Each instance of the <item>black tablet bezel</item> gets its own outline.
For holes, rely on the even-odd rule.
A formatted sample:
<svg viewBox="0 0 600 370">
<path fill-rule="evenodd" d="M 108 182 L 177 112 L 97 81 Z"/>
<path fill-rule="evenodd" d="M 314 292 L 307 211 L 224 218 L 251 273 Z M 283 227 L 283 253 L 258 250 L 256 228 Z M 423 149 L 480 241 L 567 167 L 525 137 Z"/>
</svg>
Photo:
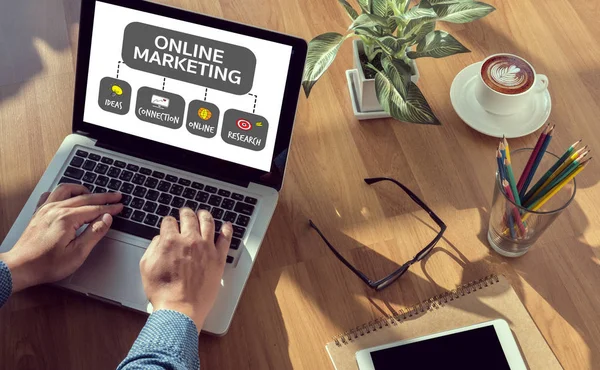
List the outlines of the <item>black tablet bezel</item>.
<svg viewBox="0 0 600 370">
<path fill-rule="evenodd" d="M 96 140 L 99 145 L 147 159 L 200 174 L 247 186 L 250 182 L 262 184 L 280 190 L 282 185 L 300 89 L 307 48 L 306 40 L 299 38 L 200 14 L 145 1 L 133 0 L 82 0 L 74 101 L 73 132 L 84 134 Z M 83 120 L 85 103 L 95 7 L 97 1 L 142 11 L 241 34 L 292 46 L 292 52 L 282 105 L 273 159 L 277 159 L 277 165 L 273 162 L 270 172 L 263 171 L 143 138 L 95 125 Z"/>
</svg>

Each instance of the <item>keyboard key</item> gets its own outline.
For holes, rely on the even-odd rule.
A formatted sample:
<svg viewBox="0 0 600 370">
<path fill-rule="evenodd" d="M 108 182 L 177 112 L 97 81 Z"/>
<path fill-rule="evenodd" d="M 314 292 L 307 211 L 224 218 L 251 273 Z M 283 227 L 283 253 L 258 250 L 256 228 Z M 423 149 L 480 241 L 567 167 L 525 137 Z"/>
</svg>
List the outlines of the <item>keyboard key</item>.
<svg viewBox="0 0 600 370">
<path fill-rule="evenodd" d="M 214 207 L 213 207 L 211 211 L 211 213 L 216 220 L 221 219 L 224 213 L 224 210 L 220 208 Z"/>
<path fill-rule="evenodd" d="M 152 201 L 156 201 L 160 194 L 161 193 L 155 190 L 148 190 L 147 194 L 146 194 L 145 198 Z"/>
<path fill-rule="evenodd" d="M 144 220 L 144 224 L 151 226 L 155 226 L 158 220 L 158 216 L 151 214 L 147 214 Z"/>
<path fill-rule="evenodd" d="M 139 198 L 134 198 L 131 202 L 130 204 L 132 208 L 136 209 L 140 209 L 142 208 L 144 204 L 144 200 Z"/>
<path fill-rule="evenodd" d="M 94 171 L 95 172 L 101 174 L 105 174 L 107 171 L 109 167 L 107 165 L 100 163 L 98 163 Z"/>
<path fill-rule="evenodd" d="M 70 163 L 71 166 L 78 167 L 82 167 L 80 166 L 84 163 L 84 159 L 82 157 L 78 157 L 76 156 L 74 157 L 73 157 Z"/>
<path fill-rule="evenodd" d="M 186 186 L 190 186 L 191 182 L 190 180 L 182 178 L 179 178 L 178 183 L 181 185 Z"/>
<path fill-rule="evenodd" d="M 165 179 L 170 182 L 177 182 L 178 178 L 177 176 L 170 175 L 166 175 Z"/>
<path fill-rule="evenodd" d="M 144 205 L 143 210 L 147 212 L 152 213 L 156 210 L 157 206 L 158 206 L 157 203 L 149 201 L 147 201 Z"/>
<path fill-rule="evenodd" d="M 244 227 L 236 226 L 238 225 L 233 225 L 233 237 L 239 238 L 243 238 L 244 235 L 246 230 Z"/>
<path fill-rule="evenodd" d="M 231 192 L 226 190 L 220 189 L 218 190 L 218 194 L 224 197 L 229 197 L 231 194 Z"/>
<path fill-rule="evenodd" d="M 245 199 L 245 202 L 250 204 L 255 205 L 257 204 L 257 199 L 247 196 Z"/>
<path fill-rule="evenodd" d="M 77 184 L 81 184 L 81 182 L 77 180 L 72 179 L 65 177 L 61 177 L 61 178 L 58 183 L 60 184 L 65 183 Z"/>
<path fill-rule="evenodd" d="M 133 198 L 131 195 L 126 194 L 122 194 L 122 196 L 120 202 L 121 203 L 125 206 L 128 206 Z"/>
<path fill-rule="evenodd" d="M 126 168 L 126 169 L 130 171 L 137 172 L 139 170 L 139 166 L 132 164 L 128 164 Z"/>
<path fill-rule="evenodd" d="M 161 193 L 158 199 L 158 201 L 159 203 L 167 205 L 170 204 L 171 200 L 172 200 L 172 196 L 168 194 L 164 193 Z"/>
<path fill-rule="evenodd" d="M 76 153 L 77 156 L 84 157 L 84 158 L 88 156 L 88 152 L 81 150 L 77 150 Z"/>
<path fill-rule="evenodd" d="M 236 218 L 237 218 L 237 214 L 233 212 L 229 211 L 227 211 L 223 217 L 223 221 L 235 222 Z"/>
<path fill-rule="evenodd" d="M 182 196 L 185 198 L 190 199 L 194 199 L 195 196 L 197 191 L 191 188 L 186 188 L 183 193 Z"/>
<path fill-rule="evenodd" d="M 163 179 L 165 176 L 165 174 L 161 172 L 157 171 L 154 171 L 152 174 L 152 176 L 159 179 Z"/>
<path fill-rule="evenodd" d="M 91 172 L 86 172 L 84 176 L 83 177 L 83 181 L 87 182 L 92 183 L 94 182 L 97 176 L 95 173 Z"/>
<path fill-rule="evenodd" d="M 94 170 L 95 166 L 96 166 L 96 162 L 90 160 L 86 160 L 84 164 L 83 165 L 83 169 L 90 171 Z"/>
<path fill-rule="evenodd" d="M 169 215 L 173 217 L 177 220 L 179 221 L 179 209 L 177 208 L 172 208 L 169 214 Z"/>
<path fill-rule="evenodd" d="M 198 210 L 205 210 L 210 211 L 211 207 L 209 205 L 205 204 L 200 204 L 198 208 Z"/>
<path fill-rule="evenodd" d="M 109 180 L 109 178 L 105 176 L 99 175 L 101 176 L 98 176 L 94 184 L 102 187 L 106 186 Z"/>
<path fill-rule="evenodd" d="M 235 200 L 239 201 L 243 201 L 244 199 L 244 195 L 238 193 L 234 193 L 231 195 L 231 199 L 232 198 Z"/>
<path fill-rule="evenodd" d="M 87 183 L 83 183 L 84 186 L 91 192 L 93 192 L 94 186 L 94 185 Z"/>
<path fill-rule="evenodd" d="M 122 231 L 132 235 L 138 236 L 146 239 L 151 240 L 157 235 L 159 234 L 159 229 L 157 228 L 134 222 L 120 217 L 116 217 L 111 225 L 111 229 Z"/>
<path fill-rule="evenodd" d="M 240 248 L 239 247 L 241 243 L 241 239 L 237 238 L 232 238 L 231 244 L 230 245 L 230 249 L 236 250 Z"/>
<path fill-rule="evenodd" d="M 188 200 L 185 202 L 185 206 L 193 210 L 193 211 L 197 211 L 196 210 L 198 206 L 198 203 L 194 201 L 190 200 Z"/>
<path fill-rule="evenodd" d="M 147 189 L 141 186 L 136 186 L 133 192 L 133 195 L 137 197 L 143 198 L 145 196 Z"/>
<path fill-rule="evenodd" d="M 96 186 L 94 189 L 93 193 L 107 193 L 107 189 L 106 189 L 102 187 Z"/>
<path fill-rule="evenodd" d="M 177 209 L 181 208 L 184 204 L 185 203 L 185 199 L 180 197 L 174 197 L 171 203 L 171 206 L 176 208 Z"/>
<path fill-rule="evenodd" d="M 220 233 L 220 231 L 222 227 L 223 223 L 221 222 L 223 221 L 217 220 L 214 221 L 215 225 L 215 228 L 216 234 Z M 215 240 L 216 242 L 216 237 Z"/>
<path fill-rule="evenodd" d="M 203 190 L 204 186 L 204 185 L 198 182 L 193 182 L 192 184 L 192 188 L 199 190 Z"/>
<path fill-rule="evenodd" d="M 177 184 L 173 184 L 169 192 L 170 193 L 174 195 L 181 195 L 183 191 L 183 186 Z"/>
<path fill-rule="evenodd" d="M 112 158 L 104 157 L 101 160 L 101 162 L 109 165 L 112 165 L 114 161 Z"/>
<path fill-rule="evenodd" d="M 200 203 L 205 203 L 207 202 L 209 198 L 209 194 L 205 192 L 201 191 L 199 191 L 196 196 L 195 199 L 197 201 L 202 202 Z"/>
<path fill-rule="evenodd" d="M 238 213 L 240 213 L 245 215 L 250 216 L 252 215 L 255 207 L 251 205 L 245 203 L 239 202 L 236 203 L 234 210 Z"/>
<path fill-rule="evenodd" d="M 110 177 L 114 178 L 118 178 L 121 172 L 120 168 L 112 167 L 108 170 L 107 175 Z"/>
<path fill-rule="evenodd" d="M 166 181 L 161 180 L 158 185 L 157 189 L 163 192 L 168 192 L 170 189 L 171 185 L 172 184 Z"/>
<path fill-rule="evenodd" d="M 144 185 L 149 188 L 155 188 L 157 185 L 159 180 L 155 179 L 157 178 L 148 177 L 146 180 Z"/>
<path fill-rule="evenodd" d="M 95 161 L 99 161 L 101 158 L 101 156 L 93 153 L 91 153 L 88 158 Z"/>
<path fill-rule="evenodd" d="M 139 169 L 139 172 L 142 174 L 146 175 L 150 175 L 152 174 L 152 170 L 148 168 L 143 167 Z"/>
<path fill-rule="evenodd" d="M 207 185 L 204 190 L 210 193 L 216 193 L 218 189 L 215 187 Z"/>
<path fill-rule="evenodd" d="M 131 180 L 133 176 L 133 172 L 125 170 L 123 170 L 119 178 L 120 179 L 124 181 L 131 181 Z"/>
<path fill-rule="evenodd" d="M 164 205 L 160 204 L 162 205 L 159 205 L 155 213 L 161 216 L 167 216 L 169 213 L 171 208 L 168 206 Z"/>
<path fill-rule="evenodd" d="M 114 166 L 115 166 L 119 168 L 124 168 L 126 167 L 126 163 L 122 161 L 117 160 L 114 162 Z"/>
<path fill-rule="evenodd" d="M 228 255 L 226 259 L 226 263 L 230 264 L 233 263 L 234 259 L 233 257 Z"/>
<path fill-rule="evenodd" d="M 78 180 L 82 178 L 84 174 L 84 171 L 80 169 L 68 166 L 66 170 L 65 169 L 64 175 L 71 178 L 78 179 Z"/>
<path fill-rule="evenodd" d="M 126 194 L 131 194 L 134 188 L 134 185 L 130 183 L 123 183 L 120 189 L 120 192 Z"/>
<path fill-rule="evenodd" d="M 242 215 L 239 215 L 237 218 L 236 224 L 242 226 L 247 226 L 250 220 L 250 218 L 246 216 Z"/>
<path fill-rule="evenodd" d="M 146 179 L 146 176 L 139 174 L 135 174 L 132 180 L 133 183 L 139 185 L 145 184 L 144 183 Z"/>
<path fill-rule="evenodd" d="M 128 218 L 132 215 L 133 211 L 134 210 L 128 207 L 124 207 L 120 213 L 116 216 L 121 217 L 126 219 Z"/>
<path fill-rule="evenodd" d="M 216 195 L 212 195 L 208 201 L 208 205 L 209 204 L 213 206 L 217 206 L 216 207 L 220 206 L 222 199 L 222 197 Z"/>
<path fill-rule="evenodd" d="M 131 217 L 131 219 L 135 221 L 142 222 L 144 219 L 146 215 L 144 212 L 137 210 L 136 210 Z"/>
<path fill-rule="evenodd" d="M 227 210 L 231 210 L 234 208 L 235 202 L 234 200 L 227 198 L 225 199 L 223 199 L 221 206 L 223 208 Z"/>
<path fill-rule="evenodd" d="M 116 179 L 111 179 L 109 183 L 108 182 L 108 187 L 109 189 L 117 191 L 121 186 L 122 182 Z"/>
</svg>

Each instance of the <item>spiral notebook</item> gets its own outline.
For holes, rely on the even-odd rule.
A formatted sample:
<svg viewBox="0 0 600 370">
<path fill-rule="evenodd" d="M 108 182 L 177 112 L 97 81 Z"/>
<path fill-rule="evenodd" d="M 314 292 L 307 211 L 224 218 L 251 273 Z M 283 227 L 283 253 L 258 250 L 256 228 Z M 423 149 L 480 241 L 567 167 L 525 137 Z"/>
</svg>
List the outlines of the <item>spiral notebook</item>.
<svg viewBox="0 0 600 370">
<path fill-rule="evenodd" d="M 355 357 L 356 351 L 401 340 L 418 337 L 500 318 L 507 321 L 514 335 L 524 360 L 529 369 L 542 369 L 547 370 L 563 369 L 510 284 L 503 276 L 492 275 L 463 285 L 454 290 L 435 296 L 399 313 L 380 318 L 352 329 L 336 338 L 325 346 L 336 370 L 358 370 Z"/>
</svg>

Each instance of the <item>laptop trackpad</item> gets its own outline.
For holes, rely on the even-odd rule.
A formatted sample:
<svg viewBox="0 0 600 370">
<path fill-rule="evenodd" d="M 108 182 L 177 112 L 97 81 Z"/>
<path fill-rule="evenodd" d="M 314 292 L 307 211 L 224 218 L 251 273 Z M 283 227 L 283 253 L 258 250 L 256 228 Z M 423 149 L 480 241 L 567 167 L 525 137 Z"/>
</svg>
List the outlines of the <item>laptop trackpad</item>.
<svg viewBox="0 0 600 370">
<path fill-rule="evenodd" d="M 125 305 L 140 308 L 145 307 L 148 302 L 143 289 L 139 267 L 139 263 L 144 253 L 145 249 L 117 240 L 105 237 L 95 247 L 86 261 L 70 280 L 70 284 L 84 288 L 84 291 L 105 298 L 119 302 Z"/>
</svg>

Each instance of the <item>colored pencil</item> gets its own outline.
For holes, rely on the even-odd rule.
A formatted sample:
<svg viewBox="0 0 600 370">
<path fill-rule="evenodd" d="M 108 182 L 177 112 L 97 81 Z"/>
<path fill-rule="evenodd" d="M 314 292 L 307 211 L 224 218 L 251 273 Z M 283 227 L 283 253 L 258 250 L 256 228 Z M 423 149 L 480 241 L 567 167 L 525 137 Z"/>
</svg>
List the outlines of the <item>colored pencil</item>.
<svg viewBox="0 0 600 370">
<path fill-rule="evenodd" d="M 508 142 L 504 134 L 503 137 L 502 143 L 504 146 L 507 153 L 505 154 L 507 154 L 506 158 L 508 158 L 509 162 L 511 159 L 510 154 L 510 150 Z"/>
<path fill-rule="evenodd" d="M 540 150 L 546 138 L 550 125 L 548 124 L 539 137 L 530 156 L 522 173 L 520 177 L 517 185 L 517 189 L 519 190 L 521 196 L 521 192 L 523 188 L 523 184 L 524 184 L 531 170 L 534 163 L 540 152 Z"/>
<path fill-rule="evenodd" d="M 516 185 L 516 183 L 510 160 L 506 157 L 505 162 L 506 172 L 508 181 L 514 197 L 515 198 L 514 202 L 518 205 L 521 206 L 521 202 L 519 196 Z M 507 151 L 507 156 L 509 152 Z"/>
<path fill-rule="evenodd" d="M 531 197 L 542 185 L 557 169 L 559 166 L 567 160 L 573 151 L 576 146 L 582 141 L 582 138 L 571 145 L 565 152 L 557 161 L 536 183 L 532 188 L 527 191 L 526 195 L 522 198 L 522 202 L 525 204 Z"/>
<path fill-rule="evenodd" d="M 500 179 L 501 182 L 503 180 L 507 177 L 505 177 L 503 161 L 502 156 L 499 149 L 496 152 L 496 156 L 498 168 L 498 172 Z"/>
<path fill-rule="evenodd" d="M 512 206 L 508 206 L 512 208 L 512 215 L 516 224 L 520 231 L 522 236 L 526 235 L 526 231 L 522 221 L 521 218 L 520 212 L 517 208 L 517 207 Z M 513 194 L 509 185 L 509 181 L 503 180 L 502 184 L 505 192 L 508 198 L 512 201 L 516 203 L 515 201 L 516 199 Z M 509 224 L 511 220 L 509 217 Z"/>
<path fill-rule="evenodd" d="M 584 169 L 591 158 L 590 158 L 579 166 L 579 167 L 563 180 L 549 192 L 545 196 L 540 199 L 534 204 L 532 205 L 531 210 L 536 211 L 540 209 L 543 205 L 557 193 L 578 174 Z"/>
<path fill-rule="evenodd" d="M 552 139 L 555 126 L 553 126 L 547 133 L 530 170 L 523 184 L 521 189 L 519 189 L 519 195 L 522 199 L 524 197 L 529 186 L 545 153 Z"/>
</svg>

